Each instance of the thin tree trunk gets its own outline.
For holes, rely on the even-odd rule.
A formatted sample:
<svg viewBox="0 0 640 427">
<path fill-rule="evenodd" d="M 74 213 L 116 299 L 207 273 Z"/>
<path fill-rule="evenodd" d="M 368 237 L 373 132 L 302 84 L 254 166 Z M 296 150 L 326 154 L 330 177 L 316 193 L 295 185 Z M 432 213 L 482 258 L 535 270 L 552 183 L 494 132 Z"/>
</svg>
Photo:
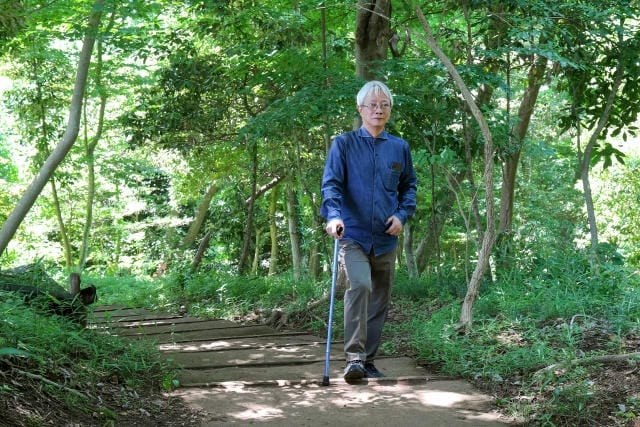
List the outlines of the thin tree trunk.
<svg viewBox="0 0 640 427">
<path fill-rule="evenodd" d="M 322 222 L 319 215 L 312 215 L 311 217 L 313 234 L 311 237 L 311 241 L 309 245 L 309 258 L 308 273 L 311 278 L 318 279 L 322 272 L 321 262 L 320 243 L 321 239 L 324 234 L 324 230 L 322 226 Z M 307 195 L 310 202 L 312 211 L 317 213 L 319 210 L 318 204 L 316 200 L 318 196 L 317 194 L 305 188 L 305 192 Z"/>
<path fill-rule="evenodd" d="M 466 114 L 463 119 L 463 127 L 465 151 L 465 161 L 467 168 L 467 172 L 466 176 L 471 188 L 472 194 L 471 206 L 476 230 L 478 238 L 478 245 L 483 239 L 483 226 L 481 218 L 478 200 L 478 188 L 475 181 L 472 164 L 473 160 L 471 152 L 471 145 L 473 137 L 473 133 L 470 126 L 467 125 Z M 456 182 L 460 182 L 457 179 Z"/>
<path fill-rule="evenodd" d="M 616 70 L 614 79 L 611 90 L 607 98 L 606 104 L 599 119 L 595 129 L 590 138 L 587 144 L 580 160 L 580 177 L 582 182 L 588 219 L 590 228 L 591 250 L 592 262 L 595 267 L 597 264 L 597 258 L 598 236 L 597 225 L 592 195 L 589 178 L 590 168 L 591 154 L 596 142 L 600 136 L 608 120 L 614 100 L 617 95 L 618 90 L 622 83 L 624 75 L 623 65 L 619 64 Z"/>
<path fill-rule="evenodd" d="M 70 268 L 72 265 L 72 260 L 71 247 L 67 231 L 62 213 L 55 180 L 52 176 L 50 183 L 51 187 L 53 202 L 54 210 L 56 214 L 60 235 L 60 240 L 62 247 L 65 259 L 65 267 Z"/>
<path fill-rule="evenodd" d="M 202 261 L 205 252 L 209 245 L 210 240 L 212 233 L 211 231 L 208 231 L 203 238 L 200 243 L 192 264 L 192 271 L 197 271 Z"/>
<path fill-rule="evenodd" d="M 102 136 L 104 125 L 104 121 L 107 99 L 106 92 L 102 86 L 102 77 L 103 57 L 102 42 L 98 39 L 97 46 L 96 82 L 100 95 L 100 102 L 96 132 L 90 142 L 86 134 L 88 126 L 87 127 L 86 101 L 85 104 L 85 112 L 84 116 L 85 120 L 84 126 L 85 132 L 85 153 L 87 164 L 87 180 L 88 182 L 86 206 L 85 221 L 78 265 L 78 271 L 84 270 L 89 253 L 90 239 L 90 234 L 93 222 L 93 210 L 95 195 L 95 149 Z M 112 23 L 114 15 L 112 13 L 111 21 Z"/>
<path fill-rule="evenodd" d="M 426 234 L 417 242 L 417 246 L 415 251 L 416 261 L 416 265 L 419 273 L 424 272 L 429 264 L 432 258 L 438 254 L 439 246 L 439 241 L 446 219 L 449 214 L 456 199 L 456 194 L 452 191 L 448 191 L 434 197 L 435 208 L 431 210 L 430 217 L 428 221 L 429 226 L 426 231 Z M 456 180 L 460 179 L 458 175 L 450 178 Z"/>
<path fill-rule="evenodd" d="M 112 220 L 112 226 L 115 232 L 112 234 L 115 234 L 114 250 L 111 254 L 112 267 L 117 270 L 120 264 L 120 257 L 122 253 L 123 229 L 122 218 L 115 218 L 115 216 Z M 116 206 L 120 206 L 121 201 L 120 194 L 120 188 L 119 183 L 116 182 L 115 186 L 115 190 Z"/>
<path fill-rule="evenodd" d="M 204 224 L 212 200 L 219 188 L 217 185 L 212 184 L 208 188 L 203 198 L 198 207 L 196 217 L 192 223 L 191 223 L 182 243 L 185 248 L 192 247 Z"/>
<path fill-rule="evenodd" d="M 279 195 L 279 186 L 272 188 L 269 209 L 269 219 L 271 248 L 270 255 L 269 270 L 268 274 L 271 275 L 276 274 L 279 254 L 278 248 L 277 235 L 276 213 L 277 211 L 277 203 Z"/>
<path fill-rule="evenodd" d="M 312 278 L 316 279 L 320 277 L 321 271 L 321 259 L 318 242 L 324 235 L 325 231 L 317 215 L 312 216 L 314 234 L 315 238 L 312 239 L 312 243 L 309 250 L 309 273 Z M 326 12 L 326 6 L 323 0 L 321 8 L 322 51 L 322 61 L 324 70 L 328 70 L 327 51 L 327 35 Z M 331 143 L 330 125 L 328 125 L 328 117 L 325 121 L 323 135 L 323 139 L 325 147 L 325 153 L 328 153 Z M 312 191 L 307 191 L 309 198 L 312 202 L 314 212 L 318 212 L 317 204 L 313 203 L 316 192 Z M 324 84 L 329 87 L 328 77 Z"/>
<path fill-rule="evenodd" d="M 404 237 L 403 243 L 408 276 L 412 279 L 418 278 L 418 272 L 415 255 L 413 251 L 413 233 L 411 223 L 411 221 L 407 221 L 403 229 L 403 233 Z"/>
<path fill-rule="evenodd" d="M 257 190 L 258 168 L 258 141 L 249 142 L 248 140 L 251 156 L 251 194 L 247 209 L 247 217 L 244 230 L 243 244 L 238 265 L 238 269 L 241 274 L 246 272 L 247 268 L 247 263 L 251 241 L 251 236 L 253 228 L 253 221 Z"/>
<path fill-rule="evenodd" d="M 466 331 L 470 330 L 472 323 L 472 309 L 477 296 L 481 280 L 487 270 L 495 239 L 493 188 L 493 180 L 494 154 L 492 134 L 482 113 L 476 104 L 472 95 L 451 61 L 438 46 L 427 20 L 418 6 L 416 12 L 426 34 L 428 45 L 445 66 L 468 105 L 480 128 L 485 142 L 484 147 L 484 179 L 486 191 L 485 201 L 486 205 L 486 229 L 479 254 L 477 264 L 467 288 L 467 293 L 462 306 L 459 327 Z"/>
<path fill-rule="evenodd" d="M 85 214 L 85 220 L 83 230 L 81 246 L 79 254 L 78 271 L 84 270 L 87 260 L 89 254 L 90 236 L 93 220 L 93 208 L 95 196 L 95 147 L 100 137 L 96 135 L 91 143 L 85 140 L 85 153 L 87 165 L 87 192 Z M 103 121 L 104 108 L 106 104 L 106 97 L 101 102 L 101 116 L 98 123 L 99 132 L 101 132 Z M 85 127 L 86 130 L 86 122 Z"/>
<path fill-rule="evenodd" d="M 297 198 L 293 188 L 294 184 L 290 182 L 286 187 L 286 191 L 288 226 L 291 248 L 292 263 L 293 267 L 294 280 L 299 280 L 301 276 L 302 263 L 301 244 L 301 238 L 298 226 L 299 218 Z"/>
<path fill-rule="evenodd" d="M 47 159 L 34 179 L 0 229 L 0 255 L 4 252 L 13 236 L 58 166 L 64 159 L 76 140 L 79 130 L 82 104 L 91 57 L 104 6 L 104 0 L 95 0 L 90 17 L 80 56 L 74 89 L 70 107 L 69 117 L 66 130 L 57 146 Z"/>
<path fill-rule="evenodd" d="M 310 278 L 315 279 L 320 278 L 321 266 L 320 259 L 319 246 L 316 238 L 313 238 L 309 248 L 309 256 L 308 273 Z M 321 229 L 321 222 L 314 217 L 312 226 L 314 231 L 315 230 Z"/>
<path fill-rule="evenodd" d="M 515 189 L 517 176 L 517 172 L 521 151 L 521 145 L 527 135 L 530 122 L 538 96 L 544 77 L 548 60 L 544 56 L 539 56 L 531 65 L 529 69 L 527 88 L 521 101 L 518 112 L 518 120 L 511 132 L 513 138 L 518 147 L 513 153 L 506 157 L 502 165 L 502 172 L 503 178 L 502 182 L 501 199 L 498 231 L 497 231 L 499 243 L 503 242 L 508 243 L 512 230 L 513 208 Z"/>
<path fill-rule="evenodd" d="M 87 136 L 87 123 L 86 100 L 84 106 L 85 154 L 87 162 L 88 183 L 87 194 L 85 221 L 78 265 L 78 272 L 84 271 L 89 253 L 90 241 L 90 235 L 93 223 L 93 211 L 96 187 L 95 184 L 95 150 L 102 136 L 104 127 L 104 121 L 107 99 L 106 91 L 103 85 L 102 77 L 103 75 L 103 51 L 102 40 L 97 40 L 96 71 L 96 86 L 98 90 L 100 102 L 99 106 L 97 127 L 96 132 L 90 142 Z M 110 16 L 108 24 L 105 30 L 107 33 L 112 28 L 115 21 L 116 12 L 114 9 Z"/>
<path fill-rule="evenodd" d="M 446 220 L 457 198 L 455 191 L 452 189 L 445 194 L 432 196 L 435 204 L 428 222 L 429 226 L 424 237 L 417 242 L 416 257 L 416 263 L 419 273 L 424 272 L 434 255 L 439 255 L 439 239 Z M 489 49 L 498 49 L 502 44 L 508 27 L 502 17 L 504 4 L 496 3 L 491 5 L 488 12 L 489 20 L 489 31 L 486 39 L 486 43 Z M 469 125 L 464 127 L 465 155 L 469 171 L 466 176 L 473 190 L 472 199 L 472 207 L 478 240 L 477 246 L 480 247 L 483 238 L 482 223 L 478 207 L 477 188 L 472 172 L 470 154 L 470 143 L 476 136 Z M 474 58 L 471 48 L 473 44 L 472 23 L 467 5 L 463 2 L 462 7 L 465 18 L 467 33 L 467 42 L 466 63 L 472 66 Z M 488 104 L 492 97 L 494 87 L 488 83 L 484 83 L 477 88 L 476 105 L 481 106 Z M 482 65 L 490 71 L 500 70 L 504 66 L 499 59 L 490 57 Z M 449 182 L 460 183 L 465 177 L 465 173 L 449 176 Z M 464 109 L 468 112 L 468 106 Z"/>
<path fill-rule="evenodd" d="M 262 228 L 255 230 L 255 242 L 254 255 L 251 269 L 251 273 L 254 277 L 257 275 L 260 259 L 260 253 L 262 233 Z"/>
</svg>

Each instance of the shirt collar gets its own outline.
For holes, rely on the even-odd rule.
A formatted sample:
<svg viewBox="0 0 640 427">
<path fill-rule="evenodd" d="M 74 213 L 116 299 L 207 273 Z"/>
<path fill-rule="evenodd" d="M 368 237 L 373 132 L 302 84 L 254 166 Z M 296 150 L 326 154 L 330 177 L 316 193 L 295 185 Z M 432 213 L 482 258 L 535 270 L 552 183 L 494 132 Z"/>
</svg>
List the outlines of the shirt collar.
<svg viewBox="0 0 640 427">
<path fill-rule="evenodd" d="M 383 130 L 378 136 L 374 138 L 367 129 L 363 126 L 361 126 L 359 130 L 360 132 L 360 136 L 362 137 L 366 137 L 376 139 L 384 139 L 384 140 L 388 139 L 388 135 L 386 131 L 387 130 Z"/>
</svg>

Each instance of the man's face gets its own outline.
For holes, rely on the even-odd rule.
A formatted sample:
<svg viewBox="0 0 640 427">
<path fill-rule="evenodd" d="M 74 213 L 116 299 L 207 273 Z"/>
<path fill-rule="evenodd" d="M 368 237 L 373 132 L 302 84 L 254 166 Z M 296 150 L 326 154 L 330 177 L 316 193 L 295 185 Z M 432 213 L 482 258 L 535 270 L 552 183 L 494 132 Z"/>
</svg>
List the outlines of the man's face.
<svg viewBox="0 0 640 427">
<path fill-rule="evenodd" d="M 390 117 L 391 108 L 389 99 L 383 94 L 369 94 L 364 100 L 363 105 L 358 105 L 358 110 L 362 118 L 363 124 L 368 131 L 375 130 L 378 134 L 385 126 Z"/>
</svg>

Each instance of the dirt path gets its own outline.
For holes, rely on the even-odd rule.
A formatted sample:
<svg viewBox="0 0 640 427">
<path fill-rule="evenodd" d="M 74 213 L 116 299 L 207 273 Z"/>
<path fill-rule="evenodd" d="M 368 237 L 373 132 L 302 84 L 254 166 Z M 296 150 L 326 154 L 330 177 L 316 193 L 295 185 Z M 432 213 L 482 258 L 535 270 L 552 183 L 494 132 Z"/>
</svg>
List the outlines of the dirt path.
<svg viewBox="0 0 640 427">
<path fill-rule="evenodd" d="M 109 327 L 116 334 L 133 338 L 147 337 L 156 340 L 164 355 L 184 366 L 179 378 L 182 387 L 171 394 L 181 397 L 192 407 L 206 414 L 204 426 L 262 424 L 284 426 L 322 426 L 326 425 L 375 426 L 503 426 L 507 424 L 492 409 L 492 398 L 478 392 L 465 381 L 432 375 L 409 358 L 383 358 L 376 361 L 377 367 L 385 374 L 385 378 L 364 380 L 356 384 L 346 384 L 342 379 L 343 359 L 340 342 L 332 342 L 330 386 L 321 386 L 324 371 L 326 344 L 323 339 L 304 332 L 280 332 L 264 325 L 242 325 L 224 320 L 205 320 L 169 314 L 152 313 L 141 309 L 106 306 L 95 309 L 93 320 L 95 327 Z"/>
</svg>

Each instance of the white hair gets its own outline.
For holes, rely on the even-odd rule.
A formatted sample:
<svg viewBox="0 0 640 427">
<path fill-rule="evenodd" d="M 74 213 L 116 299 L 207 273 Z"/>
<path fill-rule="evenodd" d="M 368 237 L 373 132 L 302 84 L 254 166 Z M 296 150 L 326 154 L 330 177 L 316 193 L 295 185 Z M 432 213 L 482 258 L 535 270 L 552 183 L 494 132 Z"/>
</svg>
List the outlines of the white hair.
<svg viewBox="0 0 640 427">
<path fill-rule="evenodd" d="M 358 93 L 356 98 L 357 102 L 357 105 L 363 105 L 365 99 L 368 95 L 373 93 L 377 95 L 382 94 L 388 98 L 392 107 L 393 105 L 393 97 L 388 87 L 383 83 L 379 81 L 368 81 L 370 82 L 365 83 Z"/>
</svg>

